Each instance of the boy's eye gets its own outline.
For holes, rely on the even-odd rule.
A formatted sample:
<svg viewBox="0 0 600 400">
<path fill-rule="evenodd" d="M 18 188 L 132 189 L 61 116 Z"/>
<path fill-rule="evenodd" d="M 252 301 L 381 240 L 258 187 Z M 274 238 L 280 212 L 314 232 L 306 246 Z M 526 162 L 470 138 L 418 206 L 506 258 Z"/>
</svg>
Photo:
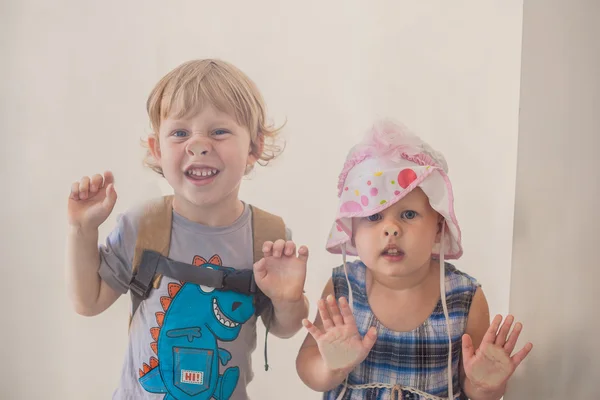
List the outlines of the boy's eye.
<svg viewBox="0 0 600 400">
<path fill-rule="evenodd" d="M 228 130 L 222 129 L 217 129 L 213 131 L 213 134 L 216 136 L 221 136 L 230 133 Z"/>
<path fill-rule="evenodd" d="M 408 210 L 403 212 L 402 211 L 401 217 L 405 219 L 414 219 L 417 215 L 418 214 L 414 211 L 412 210 Z"/>
<path fill-rule="evenodd" d="M 381 219 L 381 214 L 378 213 L 367 217 L 369 221 L 373 222 L 378 221 Z"/>
<path fill-rule="evenodd" d="M 173 136 L 178 137 L 183 137 L 187 136 L 187 132 L 182 130 L 177 130 L 173 132 Z"/>
</svg>

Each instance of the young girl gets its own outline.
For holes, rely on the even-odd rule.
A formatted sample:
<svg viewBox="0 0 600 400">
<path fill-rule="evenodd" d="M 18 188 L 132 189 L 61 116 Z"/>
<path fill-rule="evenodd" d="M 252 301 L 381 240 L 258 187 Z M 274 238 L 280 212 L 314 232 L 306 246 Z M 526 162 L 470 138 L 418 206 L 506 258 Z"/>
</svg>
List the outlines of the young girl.
<svg viewBox="0 0 600 400">
<path fill-rule="evenodd" d="M 530 343 L 511 357 L 523 325 L 517 323 L 509 336 L 514 317 L 508 316 L 501 325 L 502 316 L 496 316 L 490 326 L 488 306 L 482 290 L 476 280 L 444 260 L 459 258 L 462 253 L 460 229 L 453 209 L 453 195 L 444 157 L 405 129 L 390 122 L 382 122 L 375 125 L 363 142 L 351 149 L 339 179 L 340 208 L 327 244 L 328 251 L 343 255 L 343 266 L 335 268 L 318 304 L 319 313 L 314 324 L 304 319 L 303 324 L 309 332 L 297 357 L 297 371 L 302 380 L 314 390 L 325 392 L 324 399 L 501 399 L 507 381 L 532 348 Z M 358 255 L 360 260 L 346 263 L 346 255 Z"/>
</svg>

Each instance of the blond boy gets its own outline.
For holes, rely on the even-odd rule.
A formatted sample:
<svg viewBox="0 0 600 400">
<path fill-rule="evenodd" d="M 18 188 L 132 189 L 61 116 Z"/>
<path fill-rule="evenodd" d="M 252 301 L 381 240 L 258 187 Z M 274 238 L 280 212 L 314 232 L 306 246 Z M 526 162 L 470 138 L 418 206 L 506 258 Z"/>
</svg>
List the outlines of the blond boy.
<svg viewBox="0 0 600 400">
<path fill-rule="evenodd" d="M 156 86 L 148 98 L 147 107 L 153 131 L 145 143 L 148 148 L 146 164 L 164 177 L 175 194 L 147 204 L 160 204 L 159 212 L 150 213 L 148 207 L 135 207 L 119 216 L 117 225 L 104 244 L 98 245 L 98 228 L 109 216 L 118 198 L 111 172 L 84 178 L 72 185 L 68 203 L 69 222 L 67 272 L 70 295 L 77 313 L 89 316 L 100 314 L 131 289 L 132 309 L 128 348 L 119 385 L 113 399 L 247 399 L 246 387 L 252 379 L 251 355 L 256 345 L 256 316 L 267 322 L 271 333 L 283 338 L 293 336 L 301 327 L 301 321 L 308 315 L 308 306 L 303 292 L 308 251 L 304 246 L 297 250 L 286 227 L 272 234 L 273 240 L 253 243 L 266 236 L 255 236 L 261 222 L 282 226 L 281 219 L 242 202 L 238 196 L 241 180 L 258 161 L 268 162 L 278 154 L 278 148 L 268 145 L 278 132 L 267 124 L 264 101 L 254 83 L 236 67 L 219 60 L 196 60 L 182 64 L 167 74 Z M 148 264 L 158 269 L 152 271 L 152 285 L 141 291 L 139 282 L 148 277 Z M 203 273 L 189 281 L 180 276 Z M 156 215 L 169 224 L 156 225 Z M 254 274 L 236 274 L 251 270 Z"/>
</svg>

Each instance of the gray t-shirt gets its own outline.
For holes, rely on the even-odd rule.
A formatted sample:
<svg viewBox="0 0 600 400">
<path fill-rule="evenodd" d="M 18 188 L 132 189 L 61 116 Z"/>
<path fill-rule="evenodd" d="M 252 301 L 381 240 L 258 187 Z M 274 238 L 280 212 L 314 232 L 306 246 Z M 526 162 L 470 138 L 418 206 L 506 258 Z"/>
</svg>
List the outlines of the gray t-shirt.
<svg viewBox="0 0 600 400">
<path fill-rule="evenodd" d="M 119 400 L 160 399 L 170 400 L 193 399 L 244 400 L 248 398 L 246 388 L 252 379 L 251 354 L 256 346 L 256 319 L 252 297 L 229 291 L 220 291 L 190 283 L 183 283 L 164 276 L 159 287 L 152 290 L 148 299 L 141 303 L 131 322 L 128 347 L 118 388 L 112 397 Z M 232 225 L 225 227 L 209 227 L 192 222 L 173 211 L 169 259 L 199 266 L 216 268 L 223 266 L 238 269 L 251 269 L 253 264 L 253 245 L 251 223 L 251 209 L 246 203 L 243 213 Z M 120 215 L 117 226 L 100 247 L 101 263 L 99 274 L 116 292 L 127 294 L 132 274 L 132 263 L 137 233 L 137 226 L 143 208 L 139 207 Z M 292 234 L 286 229 L 288 239 Z"/>
</svg>

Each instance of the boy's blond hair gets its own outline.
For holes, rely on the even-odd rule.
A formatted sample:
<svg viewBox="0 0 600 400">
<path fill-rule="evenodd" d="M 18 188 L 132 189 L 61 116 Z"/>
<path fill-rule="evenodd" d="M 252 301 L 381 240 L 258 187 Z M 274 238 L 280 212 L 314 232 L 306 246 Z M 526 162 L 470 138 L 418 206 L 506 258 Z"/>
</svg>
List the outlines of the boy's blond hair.
<svg viewBox="0 0 600 400">
<path fill-rule="evenodd" d="M 209 104 L 221 111 L 232 115 L 238 124 L 249 130 L 252 152 L 257 158 L 259 164 L 264 165 L 281 153 L 282 149 L 274 142 L 281 128 L 275 128 L 266 122 L 266 107 L 262 96 L 253 81 L 240 70 L 228 62 L 216 59 L 204 59 L 185 62 L 171 71 L 160 80 L 152 91 L 147 101 L 147 109 L 152 129 L 157 141 L 160 124 L 167 117 L 181 118 L 194 109 L 201 110 L 204 105 Z M 148 142 L 144 139 L 143 144 L 148 150 L 143 163 L 162 176 L 162 169 L 152 155 L 148 147 Z"/>
</svg>

